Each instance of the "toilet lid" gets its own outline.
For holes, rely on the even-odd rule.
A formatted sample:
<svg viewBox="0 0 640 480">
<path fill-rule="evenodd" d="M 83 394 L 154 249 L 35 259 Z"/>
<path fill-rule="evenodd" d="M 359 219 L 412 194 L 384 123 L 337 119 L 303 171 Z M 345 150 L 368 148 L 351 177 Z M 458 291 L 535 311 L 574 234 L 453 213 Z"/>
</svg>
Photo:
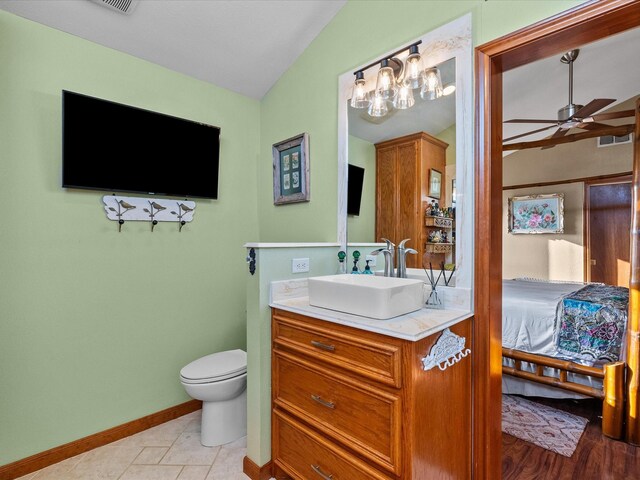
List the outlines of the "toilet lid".
<svg viewBox="0 0 640 480">
<path fill-rule="evenodd" d="M 202 357 L 188 364 L 179 372 L 182 379 L 196 383 L 203 383 L 209 381 L 220 380 L 240 375 L 246 372 L 247 364 L 246 352 L 240 349 L 216 353 Z"/>
</svg>

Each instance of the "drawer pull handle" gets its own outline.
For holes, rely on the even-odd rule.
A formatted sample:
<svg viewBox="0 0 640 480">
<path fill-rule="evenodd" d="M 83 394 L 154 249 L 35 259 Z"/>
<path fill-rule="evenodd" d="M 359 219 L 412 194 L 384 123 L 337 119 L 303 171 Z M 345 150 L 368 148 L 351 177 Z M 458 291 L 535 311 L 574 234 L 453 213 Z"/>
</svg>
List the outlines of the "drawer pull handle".
<svg viewBox="0 0 640 480">
<path fill-rule="evenodd" d="M 321 398 L 320 396 L 311 394 L 311 397 L 313 400 L 328 408 L 333 409 L 335 408 L 335 404 L 336 403 L 327 401 Z"/>
<path fill-rule="evenodd" d="M 316 347 L 327 351 L 335 351 L 335 346 L 333 345 L 328 345 L 318 341 L 313 340 L 312 339 L 311 344 Z"/>
<path fill-rule="evenodd" d="M 311 465 L 312 469 L 321 477 L 325 480 L 332 480 L 333 478 L 333 476 L 324 473 L 319 466 L 315 465 Z"/>
</svg>

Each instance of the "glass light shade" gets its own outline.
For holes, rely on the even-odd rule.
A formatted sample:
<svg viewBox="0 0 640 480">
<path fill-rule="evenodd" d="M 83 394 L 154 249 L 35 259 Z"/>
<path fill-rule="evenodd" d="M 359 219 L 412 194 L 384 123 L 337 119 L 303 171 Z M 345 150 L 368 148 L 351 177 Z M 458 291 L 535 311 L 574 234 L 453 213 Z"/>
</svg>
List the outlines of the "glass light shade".
<svg viewBox="0 0 640 480">
<path fill-rule="evenodd" d="M 415 104 L 415 100 L 413 90 L 408 83 L 404 83 L 398 90 L 396 96 L 393 101 L 393 106 L 397 109 L 401 110 L 411 108 Z"/>
<path fill-rule="evenodd" d="M 441 78 L 439 70 L 436 66 L 425 70 L 424 75 L 424 85 L 423 85 L 420 93 L 422 98 L 426 100 L 433 100 L 438 98 L 443 95 L 443 90 Z"/>
<path fill-rule="evenodd" d="M 350 103 L 351 108 L 362 109 L 367 108 L 371 105 L 371 101 L 369 93 L 365 87 L 365 82 L 364 78 L 357 77 L 353 88 Z"/>
<path fill-rule="evenodd" d="M 373 117 L 382 117 L 386 115 L 389 110 L 386 99 L 376 92 L 373 98 L 370 106 L 368 110 L 368 114 Z"/>
<path fill-rule="evenodd" d="M 376 91 L 376 95 L 380 95 L 384 100 L 392 99 L 397 92 L 395 76 L 392 68 L 388 66 L 388 60 L 386 59 L 381 62 L 381 66 L 377 76 Z"/>
<path fill-rule="evenodd" d="M 405 83 L 412 89 L 420 88 L 424 84 L 423 67 L 422 59 L 419 53 L 417 45 L 413 45 L 410 49 L 410 53 L 406 60 L 404 73 L 405 77 Z"/>
</svg>

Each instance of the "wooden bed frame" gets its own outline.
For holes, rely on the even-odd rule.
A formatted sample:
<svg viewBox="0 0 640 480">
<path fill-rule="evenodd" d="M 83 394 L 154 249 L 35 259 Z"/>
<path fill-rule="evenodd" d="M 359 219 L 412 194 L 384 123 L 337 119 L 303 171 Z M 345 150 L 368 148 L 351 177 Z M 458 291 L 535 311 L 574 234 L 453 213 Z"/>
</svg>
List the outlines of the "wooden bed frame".
<svg viewBox="0 0 640 480">
<path fill-rule="evenodd" d="M 598 399 L 603 400 L 602 421 L 602 430 L 605 435 L 615 439 L 621 439 L 624 435 L 624 416 L 625 363 L 620 361 L 606 364 L 602 367 L 591 367 L 564 360 L 557 359 L 541 355 L 529 353 L 502 347 L 502 357 L 514 360 L 514 367 L 503 365 L 502 372 L 515 377 L 555 387 Z M 603 388 L 599 389 L 567 380 L 569 372 L 575 374 L 596 378 L 603 380 Z M 544 370 L 546 366 L 559 370 L 559 377 L 545 375 Z M 535 370 L 532 372 L 521 369 L 523 361 L 535 366 Z"/>
</svg>

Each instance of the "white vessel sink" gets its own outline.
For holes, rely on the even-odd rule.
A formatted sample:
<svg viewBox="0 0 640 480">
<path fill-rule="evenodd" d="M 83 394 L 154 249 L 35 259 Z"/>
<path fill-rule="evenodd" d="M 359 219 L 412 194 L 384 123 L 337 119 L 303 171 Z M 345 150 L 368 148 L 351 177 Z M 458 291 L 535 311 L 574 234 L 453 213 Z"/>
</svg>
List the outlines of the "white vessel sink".
<svg viewBox="0 0 640 480">
<path fill-rule="evenodd" d="M 414 279 L 396 278 L 371 275 L 360 275 L 344 274 L 318 277 L 312 277 L 308 278 L 309 301 L 310 305 L 381 320 L 391 318 L 418 310 L 422 307 L 423 299 L 423 281 Z"/>
</svg>

